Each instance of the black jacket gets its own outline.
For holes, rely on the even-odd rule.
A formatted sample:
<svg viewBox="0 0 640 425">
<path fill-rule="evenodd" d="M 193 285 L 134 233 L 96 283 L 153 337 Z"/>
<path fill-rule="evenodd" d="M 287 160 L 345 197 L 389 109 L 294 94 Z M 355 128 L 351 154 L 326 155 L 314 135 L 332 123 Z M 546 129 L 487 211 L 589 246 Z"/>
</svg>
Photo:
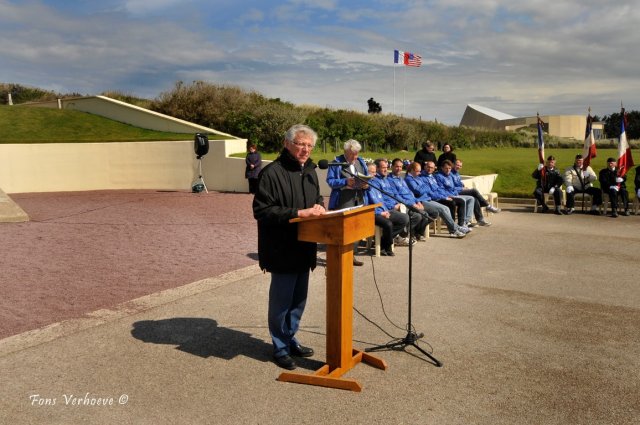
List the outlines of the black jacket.
<svg viewBox="0 0 640 425">
<path fill-rule="evenodd" d="M 456 154 L 454 152 L 450 151 L 448 152 L 444 152 L 438 157 L 437 164 L 439 170 L 445 160 L 449 160 L 451 161 L 453 165 L 455 165 L 457 158 Z"/>
<path fill-rule="evenodd" d="M 605 193 L 609 193 L 609 187 L 618 185 L 616 179 L 618 176 L 618 170 L 617 166 L 614 170 L 610 170 L 608 167 L 603 169 L 599 172 L 599 177 L 601 188 Z M 627 175 L 623 176 L 623 181 L 620 185 L 620 189 L 626 190 L 626 176 Z"/>
<path fill-rule="evenodd" d="M 544 185 L 541 179 L 542 175 L 541 170 L 536 169 L 532 174 L 532 178 L 537 179 L 537 187 L 541 187 L 544 192 L 548 192 L 550 188 L 554 187 L 557 189 L 561 187 L 564 181 L 562 176 L 556 167 L 550 171 L 545 165 L 545 174 Z"/>
<path fill-rule="evenodd" d="M 253 212 L 258 225 L 258 251 L 260 268 L 269 272 L 282 273 L 296 273 L 315 269 L 317 244 L 298 241 L 297 236 L 298 225 L 289 223 L 290 219 L 297 217 L 298 210 L 309 208 L 316 204 L 323 205 L 323 199 L 320 193 L 318 178 L 315 170 L 316 166 L 310 159 L 302 166 L 284 149 L 276 160 L 264 167 L 259 176 L 258 189 L 253 202 Z"/>
<path fill-rule="evenodd" d="M 424 168 L 425 163 L 429 161 L 433 161 L 435 164 L 437 160 L 434 152 L 429 152 L 425 149 L 422 149 L 417 151 L 414 158 L 414 162 L 417 162 L 421 164 L 422 168 Z"/>
</svg>

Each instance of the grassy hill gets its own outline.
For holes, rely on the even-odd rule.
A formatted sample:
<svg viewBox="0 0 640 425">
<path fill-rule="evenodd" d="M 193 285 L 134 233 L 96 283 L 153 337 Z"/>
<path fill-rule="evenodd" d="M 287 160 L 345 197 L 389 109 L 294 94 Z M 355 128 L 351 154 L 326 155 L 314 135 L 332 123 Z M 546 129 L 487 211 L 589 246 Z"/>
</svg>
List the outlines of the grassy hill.
<svg viewBox="0 0 640 425">
<path fill-rule="evenodd" d="M 0 105 L 0 143 L 64 143 L 101 142 L 145 141 L 189 140 L 193 138 L 193 134 L 170 133 L 144 129 L 133 126 L 88 113 L 72 110 L 64 110 L 16 105 L 12 106 Z"/>
</svg>

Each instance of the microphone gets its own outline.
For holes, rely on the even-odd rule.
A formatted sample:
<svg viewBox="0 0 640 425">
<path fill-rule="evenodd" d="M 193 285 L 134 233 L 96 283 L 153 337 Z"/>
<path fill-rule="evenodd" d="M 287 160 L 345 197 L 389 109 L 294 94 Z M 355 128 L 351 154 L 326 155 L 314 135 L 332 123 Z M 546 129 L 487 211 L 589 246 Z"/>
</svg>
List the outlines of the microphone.
<svg viewBox="0 0 640 425">
<path fill-rule="evenodd" d="M 345 162 L 330 162 L 325 159 L 323 159 L 318 161 L 318 167 L 321 169 L 327 169 L 331 166 L 347 166 L 352 164 Z"/>
</svg>

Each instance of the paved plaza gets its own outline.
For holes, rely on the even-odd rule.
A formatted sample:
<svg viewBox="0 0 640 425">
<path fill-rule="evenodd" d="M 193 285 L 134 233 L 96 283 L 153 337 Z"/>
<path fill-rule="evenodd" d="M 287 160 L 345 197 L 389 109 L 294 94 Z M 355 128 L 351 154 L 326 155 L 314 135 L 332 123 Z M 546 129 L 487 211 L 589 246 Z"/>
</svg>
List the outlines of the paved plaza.
<svg viewBox="0 0 640 425">
<path fill-rule="evenodd" d="M 5 326 L 0 345 L 0 423 L 19 424 L 319 424 L 637 424 L 640 417 L 640 269 L 640 216 L 612 218 L 578 214 L 560 217 L 550 214 L 533 214 L 530 207 L 503 205 L 503 212 L 490 217 L 493 227 L 478 228 L 461 241 L 438 235 L 414 246 L 412 266 L 412 323 L 416 331 L 425 335 L 418 343 L 444 364 L 437 368 L 415 349 L 376 352 L 389 366 L 386 372 L 360 363 L 346 375 L 364 386 L 360 393 L 275 381 L 281 371 L 270 360 L 271 345 L 265 318 L 269 276 L 258 269 L 256 260 L 255 223 L 251 219 L 249 194 L 205 194 L 141 192 L 76 194 L 75 202 L 54 194 L 11 195 L 33 220 L 27 223 L 1 223 L 3 287 L 9 288 L 3 307 L 32 324 Z M 358 255 L 366 264 L 354 270 L 354 348 L 362 349 L 404 337 L 407 318 L 409 249 L 400 247 L 393 258 Z M 298 371 L 311 373 L 322 365 L 325 358 L 325 264 L 322 250 L 318 267 L 312 275 L 310 293 L 299 339 L 316 350 L 314 358 L 300 360 Z M 92 285 L 82 301 L 59 288 Z M 57 311 L 49 300 L 78 307 Z M 8 250 L 21 252 L 22 258 L 8 255 Z"/>
</svg>

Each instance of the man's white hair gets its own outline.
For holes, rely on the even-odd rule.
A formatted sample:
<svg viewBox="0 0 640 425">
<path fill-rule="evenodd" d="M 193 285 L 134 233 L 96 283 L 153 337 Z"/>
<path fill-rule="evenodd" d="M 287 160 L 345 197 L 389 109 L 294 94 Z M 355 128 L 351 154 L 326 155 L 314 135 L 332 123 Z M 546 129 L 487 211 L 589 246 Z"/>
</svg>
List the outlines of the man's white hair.
<svg viewBox="0 0 640 425">
<path fill-rule="evenodd" d="M 362 148 L 360 144 L 357 140 L 353 139 L 350 139 L 344 143 L 344 151 L 360 152 L 361 148 Z"/>
</svg>

